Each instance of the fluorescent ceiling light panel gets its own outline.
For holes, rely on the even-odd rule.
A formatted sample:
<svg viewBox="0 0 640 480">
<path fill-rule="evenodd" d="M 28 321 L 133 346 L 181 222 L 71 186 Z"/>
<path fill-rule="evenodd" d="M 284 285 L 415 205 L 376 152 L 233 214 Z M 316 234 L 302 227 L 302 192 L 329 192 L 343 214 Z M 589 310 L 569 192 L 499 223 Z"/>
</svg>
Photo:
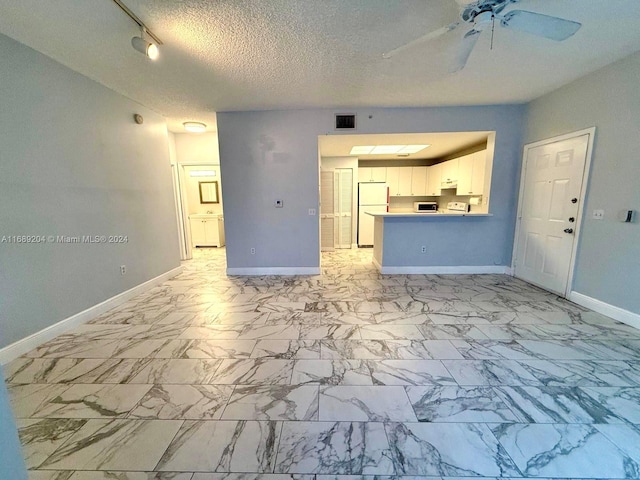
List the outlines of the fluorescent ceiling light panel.
<svg viewBox="0 0 640 480">
<path fill-rule="evenodd" d="M 410 154 L 416 153 L 430 146 L 426 144 L 421 145 L 389 145 L 367 146 L 353 146 L 350 152 L 351 155 L 383 155 L 403 153 Z"/>
<path fill-rule="evenodd" d="M 353 146 L 350 152 L 351 155 L 359 155 L 370 154 L 371 152 L 374 148 L 374 146 Z"/>
<path fill-rule="evenodd" d="M 406 153 L 411 154 L 416 153 L 430 146 L 431 145 L 407 145 L 398 152 L 400 153 Z"/>
<path fill-rule="evenodd" d="M 395 154 L 400 152 L 404 146 L 405 145 L 377 145 L 370 154 Z"/>
<path fill-rule="evenodd" d="M 216 171 L 208 170 L 194 170 L 190 172 L 190 176 L 193 177 L 203 177 L 210 176 L 215 177 L 216 175 Z"/>
</svg>

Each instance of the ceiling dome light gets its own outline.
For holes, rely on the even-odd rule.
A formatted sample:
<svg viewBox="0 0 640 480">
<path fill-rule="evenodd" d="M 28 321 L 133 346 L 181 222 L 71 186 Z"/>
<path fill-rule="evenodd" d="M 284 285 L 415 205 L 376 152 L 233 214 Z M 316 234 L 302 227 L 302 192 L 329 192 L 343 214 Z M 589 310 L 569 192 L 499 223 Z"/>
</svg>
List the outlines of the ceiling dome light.
<svg viewBox="0 0 640 480">
<path fill-rule="evenodd" d="M 199 122 L 184 122 L 183 125 L 186 131 L 188 131 L 194 133 L 201 133 L 206 131 L 206 124 Z"/>
<path fill-rule="evenodd" d="M 140 37 L 133 37 L 131 41 L 133 48 L 141 53 L 142 53 L 152 60 L 158 59 L 159 51 L 157 45 L 144 39 Z"/>
</svg>

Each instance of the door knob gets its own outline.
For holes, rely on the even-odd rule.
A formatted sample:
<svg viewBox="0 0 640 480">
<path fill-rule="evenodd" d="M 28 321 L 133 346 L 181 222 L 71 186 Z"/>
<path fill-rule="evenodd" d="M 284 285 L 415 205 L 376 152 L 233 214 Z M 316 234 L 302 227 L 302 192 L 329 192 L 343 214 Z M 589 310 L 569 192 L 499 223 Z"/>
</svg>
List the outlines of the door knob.
<svg viewBox="0 0 640 480">
<path fill-rule="evenodd" d="M 578 202 L 578 199 L 574 197 L 574 198 L 571 199 L 571 203 L 573 203 L 574 204 Z"/>
<path fill-rule="evenodd" d="M 575 222 L 575 218 L 573 217 L 571 217 L 567 220 L 571 223 Z"/>
<path fill-rule="evenodd" d="M 573 229 L 571 228 L 566 228 L 568 229 L 564 229 L 564 232 L 568 234 L 572 234 L 573 233 Z"/>
</svg>

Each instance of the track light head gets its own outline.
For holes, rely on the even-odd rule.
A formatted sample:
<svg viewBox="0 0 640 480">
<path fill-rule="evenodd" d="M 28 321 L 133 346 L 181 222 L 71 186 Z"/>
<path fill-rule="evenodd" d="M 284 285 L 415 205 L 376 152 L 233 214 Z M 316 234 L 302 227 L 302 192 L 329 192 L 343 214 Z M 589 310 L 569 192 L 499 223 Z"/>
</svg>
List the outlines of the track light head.
<svg viewBox="0 0 640 480">
<path fill-rule="evenodd" d="M 158 47 L 153 43 L 148 41 L 141 37 L 135 37 L 132 38 L 131 42 L 134 49 L 145 55 L 152 60 L 158 59 L 159 52 Z"/>
</svg>

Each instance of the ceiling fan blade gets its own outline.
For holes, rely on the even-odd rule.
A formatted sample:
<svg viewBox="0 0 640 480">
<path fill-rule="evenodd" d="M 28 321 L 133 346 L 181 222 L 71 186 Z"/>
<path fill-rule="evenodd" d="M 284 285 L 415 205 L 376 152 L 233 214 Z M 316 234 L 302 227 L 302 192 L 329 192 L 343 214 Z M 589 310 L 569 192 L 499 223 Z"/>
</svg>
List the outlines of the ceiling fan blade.
<svg viewBox="0 0 640 480">
<path fill-rule="evenodd" d="M 417 45 L 428 42 L 437 38 L 455 29 L 459 24 L 459 22 L 455 22 L 450 24 L 420 37 L 386 53 L 382 54 L 383 58 L 387 59 L 391 58 L 396 55 Z"/>
<path fill-rule="evenodd" d="M 501 20 L 501 25 L 505 27 L 539 36 L 557 41 L 563 41 L 575 34 L 581 27 L 581 23 L 563 19 L 558 17 L 550 16 L 527 11 L 518 10 L 514 10 L 503 16 Z"/>
<path fill-rule="evenodd" d="M 474 48 L 479 37 L 482 32 L 479 30 L 472 29 L 464 36 L 453 64 L 450 69 L 450 73 L 458 72 L 464 68 L 473 49 Z"/>
</svg>

